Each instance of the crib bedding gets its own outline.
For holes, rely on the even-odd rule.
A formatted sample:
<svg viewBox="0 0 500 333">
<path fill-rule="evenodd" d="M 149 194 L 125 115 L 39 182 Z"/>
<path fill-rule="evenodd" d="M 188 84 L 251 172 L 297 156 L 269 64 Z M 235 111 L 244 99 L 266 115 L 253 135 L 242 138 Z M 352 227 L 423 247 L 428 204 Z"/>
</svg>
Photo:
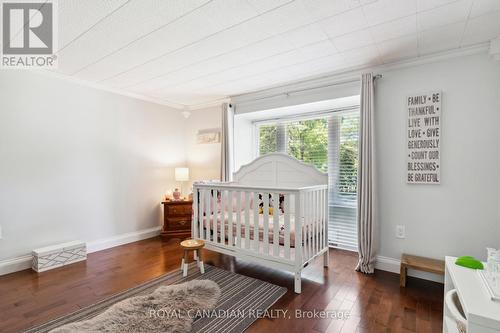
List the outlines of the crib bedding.
<svg viewBox="0 0 500 333">
<path fill-rule="evenodd" d="M 279 216 L 279 244 L 284 246 L 285 232 L 285 226 L 284 228 L 285 216 L 281 213 Z M 294 248 L 295 242 L 295 225 L 294 216 L 290 215 L 290 246 Z M 264 214 L 258 214 L 258 219 L 259 241 L 263 241 L 264 237 Z M 273 243 L 274 237 L 273 215 L 270 215 L 268 225 L 268 235 L 269 243 Z M 254 240 L 254 215 L 253 211 L 249 211 L 249 219 L 250 223 L 249 228 L 249 239 Z M 241 211 L 240 220 L 241 237 L 245 239 L 245 213 Z M 210 217 L 210 223 L 207 223 L 207 219 L 205 215 L 203 218 L 203 225 L 213 231 L 214 229 L 214 216 L 213 213 Z M 232 212 L 233 229 L 233 237 L 236 237 L 237 233 L 237 212 Z M 224 217 L 225 235 L 229 235 L 229 215 L 227 212 Z M 222 219 L 221 214 L 217 214 L 217 234 L 221 237 L 221 221 Z M 321 223 L 317 224 L 321 226 Z"/>
</svg>

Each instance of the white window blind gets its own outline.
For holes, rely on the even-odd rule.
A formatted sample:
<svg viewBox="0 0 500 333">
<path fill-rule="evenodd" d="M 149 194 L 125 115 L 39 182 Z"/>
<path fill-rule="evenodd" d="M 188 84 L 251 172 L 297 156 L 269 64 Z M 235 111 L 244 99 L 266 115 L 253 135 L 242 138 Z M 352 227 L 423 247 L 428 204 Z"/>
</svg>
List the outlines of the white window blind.
<svg viewBox="0 0 500 333">
<path fill-rule="evenodd" d="M 329 242 L 330 246 L 357 251 L 357 178 L 358 158 L 359 110 L 345 112 L 334 112 L 314 118 L 302 119 L 296 117 L 292 120 L 281 119 L 266 123 L 257 123 L 258 135 L 258 149 L 259 155 L 278 151 L 285 152 L 307 163 L 315 165 L 318 169 L 329 173 Z"/>
<path fill-rule="evenodd" d="M 358 242 L 357 235 L 357 182 L 358 160 L 359 116 L 359 111 L 335 114 L 328 119 L 329 131 L 328 142 L 330 148 L 328 154 L 329 168 L 329 242 L 331 246 L 353 251 L 357 251 Z"/>
</svg>

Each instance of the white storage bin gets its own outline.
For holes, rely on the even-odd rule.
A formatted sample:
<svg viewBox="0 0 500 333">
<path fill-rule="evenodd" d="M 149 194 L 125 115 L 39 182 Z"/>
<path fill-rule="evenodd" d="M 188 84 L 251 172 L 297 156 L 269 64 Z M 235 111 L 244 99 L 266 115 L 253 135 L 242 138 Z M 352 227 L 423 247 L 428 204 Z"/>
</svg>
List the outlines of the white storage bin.
<svg viewBox="0 0 500 333">
<path fill-rule="evenodd" d="M 51 269 L 81 261 L 86 260 L 87 255 L 85 242 L 80 241 L 74 241 L 65 243 L 32 250 L 32 269 L 38 272 L 42 272 Z"/>
<path fill-rule="evenodd" d="M 447 311 L 445 318 L 447 327 L 449 332 L 453 332 L 466 333 L 467 327 L 467 320 L 465 315 L 456 289 L 452 289 L 446 293 L 445 298 L 445 304 Z"/>
</svg>

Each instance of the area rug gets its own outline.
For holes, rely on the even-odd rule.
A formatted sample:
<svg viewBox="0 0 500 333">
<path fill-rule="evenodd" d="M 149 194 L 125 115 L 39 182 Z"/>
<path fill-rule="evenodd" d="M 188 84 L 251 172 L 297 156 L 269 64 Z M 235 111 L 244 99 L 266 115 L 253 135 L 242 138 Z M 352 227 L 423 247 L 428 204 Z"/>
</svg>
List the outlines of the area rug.
<svg viewBox="0 0 500 333">
<path fill-rule="evenodd" d="M 107 298 L 97 303 L 46 323 L 26 330 L 25 333 L 47 333 L 66 324 L 92 319 L 105 311 L 113 305 L 128 298 L 146 295 L 151 293 L 160 286 L 178 284 L 193 280 L 210 280 L 218 284 L 221 291 L 219 299 L 215 307 L 211 310 L 192 312 L 188 315 L 195 317 L 190 332 L 220 332 L 235 333 L 242 332 L 256 320 L 266 310 L 285 294 L 287 289 L 267 282 L 237 274 L 205 264 L 205 274 L 199 274 L 194 263 L 189 266 L 190 275 L 184 279 L 180 270 L 168 273 L 138 286 Z M 160 312 L 149 315 L 157 316 L 158 320 L 165 320 L 177 315 L 176 313 Z M 108 330 L 104 332 L 114 332 Z"/>
<path fill-rule="evenodd" d="M 159 332 L 166 333 L 189 332 L 196 315 L 190 316 L 190 312 L 206 311 L 214 308 L 220 296 L 220 287 L 212 280 L 192 280 L 183 283 L 171 285 L 164 285 L 159 287 L 152 292 L 144 295 L 130 297 L 111 306 L 100 314 L 89 319 L 70 323 L 54 329 L 50 333 L 110 332 L 131 332 L 142 333 Z M 158 317 L 160 313 L 164 315 Z"/>
</svg>

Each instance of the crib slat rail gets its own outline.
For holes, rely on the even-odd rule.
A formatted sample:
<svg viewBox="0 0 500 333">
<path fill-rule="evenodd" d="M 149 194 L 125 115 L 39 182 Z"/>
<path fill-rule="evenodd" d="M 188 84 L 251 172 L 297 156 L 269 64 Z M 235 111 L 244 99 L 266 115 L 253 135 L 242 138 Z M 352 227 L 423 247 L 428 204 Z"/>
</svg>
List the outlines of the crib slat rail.
<svg viewBox="0 0 500 333">
<path fill-rule="evenodd" d="M 228 241 L 228 246 L 231 247 L 233 246 L 234 237 L 233 230 L 233 213 L 234 209 L 233 204 L 234 192 L 232 191 L 228 191 L 229 196 L 228 201 L 228 237 L 227 235 Z"/>
<path fill-rule="evenodd" d="M 244 244 L 246 249 L 250 249 L 250 225 L 249 208 L 250 204 L 248 198 L 249 192 L 243 192 L 244 196 L 244 210 L 245 230 L 245 240 Z"/>
<path fill-rule="evenodd" d="M 229 214 L 230 210 L 229 212 L 225 207 L 227 207 L 227 191 L 223 190 L 225 191 L 221 191 L 221 206 L 225 209 L 221 209 L 220 215 L 221 213 L 220 222 L 221 220 L 220 228 L 221 232 L 220 233 L 220 241 L 225 244 L 226 242 L 226 223 L 223 222 L 226 221 L 226 216 Z"/>
<path fill-rule="evenodd" d="M 253 216 L 254 220 L 253 229 L 254 249 L 258 254 L 260 246 L 259 233 L 259 210 L 258 212 L 259 207 L 256 203 L 258 202 L 258 194 L 257 192 L 253 192 Z"/>
<path fill-rule="evenodd" d="M 193 237 L 205 240 L 207 249 L 209 249 L 247 259 L 272 267 L 285 269 L 294 273 L 295 283 L 295 292 L 301 293 L 301 272 L 305 265 L 317 257 L 328 253 L 327 240 L 328 217 L 327 212 L 327 185 L 321 185 L 298 188 L 286 188 L 250 186 L 244 186 L 228 183 L 195 183 L 193 187 L 194 194 L 193 211 L 194 212 L 192 233 Z"/>
<path fill-rule="evenodd" d="M 280 232 L 279 209 L 279 193 L 272 193 L 271 196 L 276 200 L 277 198 L 278 205 L 276 205 L 276 202 L 273 202 L 273 215 L 272 213 L 273 219 L 273 256 L 279 256 L 279 244 L 280 246 L 279 240 Z"/>
<path fill-rule="evenodd" d="M 284 256 L 286 259 L 290 259 L 290 245 L 291 241 L 290 236 L 290 196 L 285 195 L 283 199 L 284 209 L 284 228 L 285 232 L 284 243 Z"/>
<path fill-rule="evenodd" d="M 268 193 L 263 192 L 262 196 L 263 202 L 263 219 L 264 217 L 263 226 L 263 250 L 265 254 L 269 254 L 269 198 Z"/>
<path fill-rule="evenodd" d="M 236 243 L 238 248 L 242 247 L 241 246 L 241 214 L 238 213 L 241 212 L 241 206 L 242 208 L 241 201 L 241 192 L 236 192 L 237 194 L 237 212 L 238 214 L 236 215 L 237 219 L 236 232 Z"/>
</svg>

